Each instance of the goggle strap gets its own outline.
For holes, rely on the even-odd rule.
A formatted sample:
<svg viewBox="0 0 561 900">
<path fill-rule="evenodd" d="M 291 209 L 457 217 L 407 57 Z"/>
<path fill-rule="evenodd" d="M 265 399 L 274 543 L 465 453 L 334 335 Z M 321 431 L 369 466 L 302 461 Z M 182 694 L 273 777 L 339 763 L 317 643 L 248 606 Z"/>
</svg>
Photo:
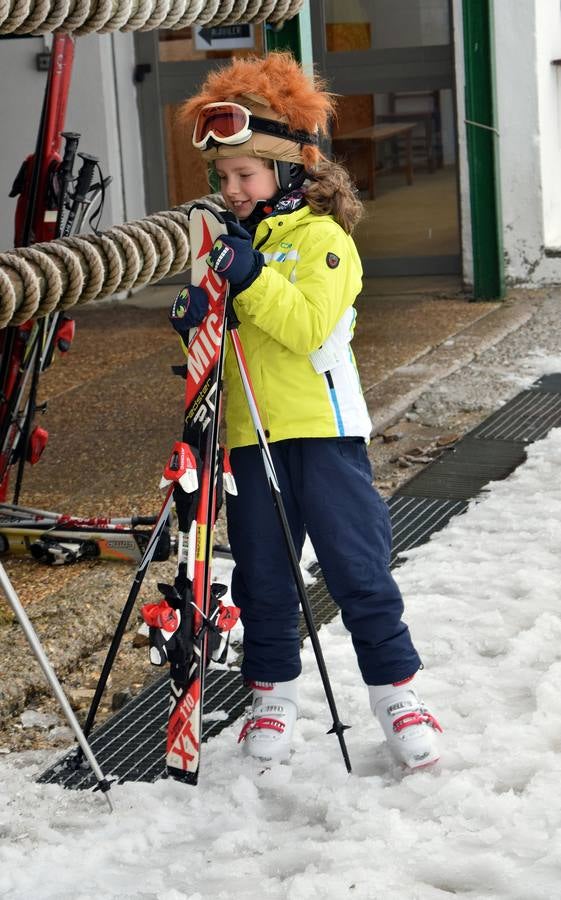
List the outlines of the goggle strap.
<svg viewBox="0 0 561 900">
<path fill-rule="evenodd" d="M 260 133 L 269 134 L 302 144 L 318 145 L 318 136 L 302 130 L 291 130 L 283 123 L 272 120 L 250 115 L 248 127 L 252 130 Z"/>
</svg>

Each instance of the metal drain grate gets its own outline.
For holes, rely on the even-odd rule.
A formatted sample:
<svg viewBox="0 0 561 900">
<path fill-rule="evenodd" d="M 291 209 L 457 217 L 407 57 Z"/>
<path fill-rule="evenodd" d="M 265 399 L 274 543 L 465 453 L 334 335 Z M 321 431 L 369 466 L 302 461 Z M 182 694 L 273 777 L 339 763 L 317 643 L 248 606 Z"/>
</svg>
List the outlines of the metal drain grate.
<svg viewBox="0 0 561 900">
<path fill-rule="evenodd" d="M 469 438 L 516 441 L 524 443 L 532 442 L 544 438 L 552 428 L 561 426 L 561 394 L 548 391 L 531 389 L 520 394 L 495 413 L 470 433 Z"/>
<path fill-rule="evenodd" d="M 532 385 L 532 389 L 537 390 L 542 390 L 561 393 L 561 373 L 554 373 L 552 374 L 543 376 L 536 382 Z"/>
<path fill-rule="evenodd" d="M 412 496 L 466 501 L 475 497 L 491 481 L 505 479 L 526 457 L 524 444 L 513 441 L 507 441 L 476 439 L 471 435 L 462 440 L 453 450 L 446 451 L 431 464 L 399 489 L 398 496 Z"/>
<path fill-rule="evenodd" d="M 453 517 L 464 512 L 469 504 L 463 499 L 455 500 L 414 496 L 394 495 L 388 503 L 392 520 L 393 546 L 391 563 L 392 567 L 399 564 L 399 555 L 405 551 L 421 545 L 429 540 L 432 534 L 444 528 Z"/>
<path fill-rule="evenodd" d="M 166 727 L 169 698 L 169 679 L 165 676 L 147 687 L 122 710 L 94 732 L 89 740 L 92 750 L 105 774 L 120 781 L 154 781 L 165 776 Z M 242 715 L 251 695 L 241 681 L 238 670 L 212 670 L 207 671 L 205 693 L 205 724 L 203 730 L 203 740 L 207 740 Z M 85 789 L 95 787 L 96 780 L 86 762 L 77 771 L 74 766 L 74 751 L 72 751 L 43 773 L 37 780 L 42 783 L 56 783 L 68 788 Z"/>
</svg>

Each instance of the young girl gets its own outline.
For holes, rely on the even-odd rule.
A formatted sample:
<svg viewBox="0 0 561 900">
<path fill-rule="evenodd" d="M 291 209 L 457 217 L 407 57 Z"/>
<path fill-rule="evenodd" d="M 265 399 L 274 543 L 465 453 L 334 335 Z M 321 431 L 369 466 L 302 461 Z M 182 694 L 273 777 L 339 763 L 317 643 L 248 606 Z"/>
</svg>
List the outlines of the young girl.
<svg viewBox="0 0 561 900">
<path fill-rule="evenodd" d="M 309 534 L 328 587 L 351 636 L 372 708 L 397 759 L 412 769 L 439 759 L 434 737 L 439 725 L 419 699 L 411 681 L 422 664 L 401 617 L 404 603 L 389 570 L 391 533 L 388 509 L 374 488 L 366 447 L 372 429 L 350 344 L 357 316 L 353 304 L 361 289 L 361 264 L 351 233 L 362 212 L 346 171 L 320 154 L 317 137 L 326 132 L 334 101 L 319 82 L 313 83 L 288 53 L 273 53 L 266 57 L 237 59 L 208 77 L 199 94 L 184 105 L 183 116 L 194 124 L 193 145 L 201 151 L 229 209 L 237 219 L 211 252 L 208 263 L 229 280 L 239 330 L 297 552 Z M 239 737 L 247 754 L 263 759 L 285 759 L 289 754 L 298 709 L 297 680 L 301 670 L 298 597 L 235 360 L 230 352 L 225 364 L 227 443 L 239 495 L 227 499 L 228 534 L 235 563 L 231 596 L 240 609 L 244 628 L 243 676 L 253 690 L 253 707 Z M 188 285 L 170 311 L 171 322 L 182 335 L 204 315 L 207 302 L 203 289 Z"/>
</svg>

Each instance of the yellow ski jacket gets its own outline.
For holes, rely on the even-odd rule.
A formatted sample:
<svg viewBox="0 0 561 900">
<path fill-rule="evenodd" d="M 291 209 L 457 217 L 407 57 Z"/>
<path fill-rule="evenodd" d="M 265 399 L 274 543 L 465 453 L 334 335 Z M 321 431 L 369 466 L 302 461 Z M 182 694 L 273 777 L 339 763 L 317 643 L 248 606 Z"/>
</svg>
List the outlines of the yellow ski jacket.
<svg viewBox="0 0 561 900">
<path fill-rule="evenodd" d="M 356 316 L 353 304 L 361 288 L 362 267 L 354 241 L 330 216 L 317 216 L 307 207 L 268 217 L 259 223 L 253 243 L 264 255 L 266 264 L 257 279 L 234 299 L 235 312 L 240 322 L 239 331 L 266 436 L 270 442 L 293 438 L 360 436 L 370 439 L 371 423 L 362 393 L 354 356 L 350 347 Z M 229 344 L 225 361 L 227 445 L 231 448 L 257 443 L 233 350 Z"/>
</svg>

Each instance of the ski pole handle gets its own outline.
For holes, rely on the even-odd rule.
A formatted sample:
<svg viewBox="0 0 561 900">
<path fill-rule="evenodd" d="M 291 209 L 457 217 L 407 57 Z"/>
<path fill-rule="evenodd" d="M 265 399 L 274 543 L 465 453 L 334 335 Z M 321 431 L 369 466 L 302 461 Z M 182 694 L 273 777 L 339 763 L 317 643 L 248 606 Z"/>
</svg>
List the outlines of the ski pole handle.
<svg viewBox="0 0 561 900">
<path fill-rule="evenodd" d="M 98 163 L 98 158 L 84 153 L 77 153 L 82 160 L 82 165 L 78 174 L 76 188 L 74 194 L 72 206 L 65 224 L 62 236 L 67 238 L 71 233 L 75 218 L 81 206 L 87 202 L 87 195 L 90 189 L 95 169 Z"/>
<path fill-rule="evenodd" d="M 60 183 L 60 194 L 59 198 L 57 220 L 55 233 L 58 238 L 62 233 L 62 221 L 64 213 L 68 191 L 68 185 L 71 178 L 78 146 L 81 135 L 73 132 L 62 132 L 61 135 L 65 141 L 65 146 L 62 160 L 59 167 Z"/>
<path fill-rule="evenodd" d="M 81 135 L 79 133 L 69 132 L 62 132 L 61 135 L 65 141 L 65 146 L 62 160 L 60 166 L 60 171 L 63 178 L 68 179 L 71 177 L 78 146 Z"/>
<path fill-rule="evenodd" d="M 75 202 L 83 202 L 90 189 L 95 168 L 99 161 L 98 158 L 85 153 L 79 153 L 78 156 L 82 161 L 82 165 L 78 174 L 75 196 Z"/>
</svg>

